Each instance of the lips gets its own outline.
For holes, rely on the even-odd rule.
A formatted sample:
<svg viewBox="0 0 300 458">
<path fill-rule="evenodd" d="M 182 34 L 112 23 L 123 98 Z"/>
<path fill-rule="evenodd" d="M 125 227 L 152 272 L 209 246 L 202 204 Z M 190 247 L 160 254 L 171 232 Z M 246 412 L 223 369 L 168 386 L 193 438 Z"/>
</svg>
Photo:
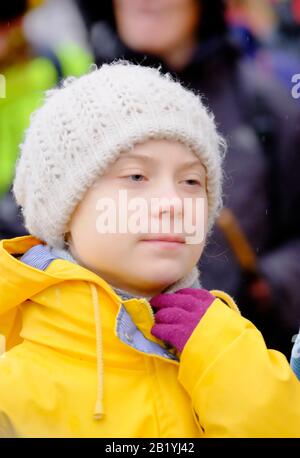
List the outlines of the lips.
<svg viewBox="0 0 300 458">
<path fill-rule="evenodd" d="M 141 241 L 145 241 L 160 242 L 179 243 L 185 243 L 185 238 L 184 238 L 180 236 L 162 235 L 156 235 L 158 236 L 146 238 Z"/>
</svg>

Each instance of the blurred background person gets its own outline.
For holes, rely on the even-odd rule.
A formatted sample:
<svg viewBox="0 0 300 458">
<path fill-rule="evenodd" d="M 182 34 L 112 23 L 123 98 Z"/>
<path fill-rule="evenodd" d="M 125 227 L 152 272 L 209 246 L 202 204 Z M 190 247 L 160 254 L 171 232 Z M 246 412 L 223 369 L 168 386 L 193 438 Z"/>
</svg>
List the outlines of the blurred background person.
<svg viewBox="0 0 300 458">
<path fill-rule="evenodd" d="M 61 49 L 66 47 L 66 45 L 76 45 L 76 47 L 87 52 L 90 50 L 87 35 L 81 15 L 74 1 L 72 0 L 35 0 L 40 3 L 38 8 L 31 8 L 24 18 L 23 23 L 24 34 L 34 49 L 51 49 L 59 53 Z M 64 56 L 64 59 L 68 59 L 68 56 Z"/>
<path fill-rule="evenodd" d="M 229 22 L 232 27 L 248 30 L 252 35 L 256 39 L 263 45 L 291 50 L 298 54 L 300 43 L 300 4 L 299 0 L 226 0 L 227 10 L 226 14 Z"/>
<path fill-rule="evenodd" d="M 42 100 L 43 92 L 59 83 L 61 78 L 70 75 L 79 75 L 86 72 L 91 62 L 91 58 L 88 48 L 84 46 L 84 41 L 76 41 L 74 37 L 80 34 L 80 29 L 76 21 L 73 36 L 62 24 L 62 10 L 54 7 L 57 2 L 50 2 L 19 0 L 11 0 L 0 3 L 0 74 L 4 76 L 6 89 L 5 97 L 0 98 L 0 238 L 8 238 L 24 234 L 25 230 L 21 222 L 20 214 L 10 191 L 16 159 L 19 151 L 19 146 L 29 122 L 31 113 L 38 107 Z M 66 0 L 60 0 L 60 8 L 70 3 Z M 55 42 L 49 38 L 54 35 L 59 36 L 59 40 Z M 77 11 L 81 26 L 81 35 L 84 31 L 80 16 Z M 70 8 L 68 18 L 71 16 Z M 71 3 L 76 10 L 75 4 Z"/>
<path fill-rule="evenodd" d="M 275 77 L 286 86 L 287 90 L 290 91 L 292 75 L 299 72 L 300 60 L 300 25 L 298 21 L 298 10 L 300 4 L 298 0 L 227 0 L 227 19 L 230 25 L 232 35 L 239 43 L 242 48 L 245 55 L 252 59 L 252 65 L 257 65 L 259 71 L 263 71 L 267 75 L 271 77 Z"/>
<path fill-rule="evenodd" d="M 292 334 L 296 333 L 300 320 L 300 301 L 297 290 L 300 279 L 300 218 L 298 210 L 300 199 L 300 181 L 298 177 L 300 162 L 300 138 L 299 107 L 288 90 L 276 81 L 276 75 L 265 76 L 244 56 L 243 51 L 232 38 L 226 18 L 225 3 L 220 0 L 120 0 L 95 2 L 90 0 L 77 0 L 85 22 L 95 60 L 98 65 L 121 57 L 147 65 L 162 66 L 162 70 L 177 75 L 183 84 L 200 92 L 214 113 L 221 132 L 227 136 L 229 148 L 225 161 L 224 203 L 228 211 L 220 215 L 219 224 L 212 235 L 199 265 L 203 288 L 212 289 L 217 285 L 233 296 L 241 306 L 243 314 L 251 319 L 261 330 L 269 347 L 278 349 L 290 356 Z"/>
<path fill-rule="evenodd" d="M 300 47 L 300 0 L 273 0 L 274 8 L 278 15 L 279 19 L 278 33 L 274 36 L 277 37 L 276 44 L 283 47 L 287 50 L 293 50 L 299 57 Z"/>
</svg>

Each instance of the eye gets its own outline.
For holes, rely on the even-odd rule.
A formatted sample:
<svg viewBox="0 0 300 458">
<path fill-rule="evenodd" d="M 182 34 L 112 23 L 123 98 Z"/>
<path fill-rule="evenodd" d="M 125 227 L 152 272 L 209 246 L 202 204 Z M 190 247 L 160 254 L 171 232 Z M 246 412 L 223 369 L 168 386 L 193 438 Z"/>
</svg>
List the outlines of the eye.
<svg viewBox="0 0 300 458">
<path fill-rule="evenodd" d="M 138 182 L 142 181 L 143 178 L 146 178 L 141 174 L 134 174 L 130 175 L 123 178 L 127 178 L 131 180 L 130 181 Z"/>
<path fill-rule="evenodd" d="M 185 182 L 192 186 L 201 186 L 201 182 L 197 180 L 193 179 L 187 179 L 189 180 L 185 180 Z"/>
</svg>

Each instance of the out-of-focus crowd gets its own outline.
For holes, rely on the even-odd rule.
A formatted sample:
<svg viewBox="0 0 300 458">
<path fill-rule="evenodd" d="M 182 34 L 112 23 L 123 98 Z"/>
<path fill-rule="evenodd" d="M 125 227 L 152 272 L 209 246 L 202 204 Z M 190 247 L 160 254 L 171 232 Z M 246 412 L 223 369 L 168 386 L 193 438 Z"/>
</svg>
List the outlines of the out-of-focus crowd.
<svg viewBox="0 0 300 458">
<path fill-rule="evenodd" d="M 217 288 L 226 291 L 235 298 L 245 316 L 250 318 L 262 332 L 269 348 L 275 348 L 290 356 L 293 335 L 297 333 L 300 322 L 300 210 L 300 0 L 106 0 L 96 1 L 88 0 L 11 0 L 0 4 L 0 239 L 25 234 L 20 211 L 13 200 L 11 189 L 18 149 L 32 113 L 42 101 L 42 93 L 70 75 L 79 76 L 87 71 L 92 63 L 100 64 L 121 58 L 145 65 L 160 66 L 162 70 L 177 76 L 186 86 L 199 92 L 214 113 L 220 130 L 226 136 L 229 147 L 225 162 L 224 207 L 199 264 L 202 286 L 207 289 Z"/>
</svg>

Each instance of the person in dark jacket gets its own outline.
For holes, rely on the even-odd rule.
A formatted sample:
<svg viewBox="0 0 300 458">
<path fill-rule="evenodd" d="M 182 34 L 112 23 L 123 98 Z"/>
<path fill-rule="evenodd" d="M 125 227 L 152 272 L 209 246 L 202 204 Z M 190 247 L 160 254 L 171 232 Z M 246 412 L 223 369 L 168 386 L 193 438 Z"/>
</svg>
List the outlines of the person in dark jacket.
<svg viewBox="0 0 300 458">
<path fill-rule="evenodd" d="M 2 76 L 5 82 L 5 96 L 1 97 L 1 86 L 0 90 L 0 240 L 3 239 L 25 235 L 27 232 L 23 225 L 21 212 L 14 199 L 11 188 L 15 165 L 19 150 L 19 146 L 22 141 L 25 131 L 29 124 L 32 112 L 36 110 L 42 101 L 44 91 L 57 85 L 62 78 L 70 74 L 78 76 L 86 71 L 91 63 L 89 54 L 83 49 L 75 44 L 69 43 L 62 43 L 54 49 L 44 46 L 35 49 L 24 34 L 23 21 L 31 6 L 29 0 L 11 0 L 7 2 L 1 2 L 0 7 L 0 77 Z"/>
<path fill-rule="evenodd" d="M 292 337 L 297 331 L 300 320 L 300 300 L 297 290 L 300 279 L 300 215 L 298 209 L 300 201 L 300 181 L 297 174 L 300 169 L 300 116 L 299 107 L 291 95 L 275 81 L 254 70 L 230 41 L 225 19 L 224 4 L 221 0 L 132 1 L 127 0 L 103 1 L 100 8 L 88 0 L 77 0 L 85 19 L 97 65 L 122 57 L 137 63 L 161 66 L 162 70 L 177 76 L 184 85 L 201 93 L 215 115 L 219 128 L 230 144 L 225 163 L 224 202 L 231 215 L 231 224 L 224 225 L 222 221 L 212 234 L 201 259 L 202 287 L 209 289 L 214 288 L 216 284 L 235 298 L 242 308 L 242 312 L 252 320 L 261 330 L 268 346 L 280 350 L 289 356 L 292 345 Z M 252 261 L 248 264 L 246 254 L 250 247 Z M 238 227 L 242 237 L 237 236 L 234 227 Z M 241 237 L 245 244 L 238 244 Z"/>
</svg>

